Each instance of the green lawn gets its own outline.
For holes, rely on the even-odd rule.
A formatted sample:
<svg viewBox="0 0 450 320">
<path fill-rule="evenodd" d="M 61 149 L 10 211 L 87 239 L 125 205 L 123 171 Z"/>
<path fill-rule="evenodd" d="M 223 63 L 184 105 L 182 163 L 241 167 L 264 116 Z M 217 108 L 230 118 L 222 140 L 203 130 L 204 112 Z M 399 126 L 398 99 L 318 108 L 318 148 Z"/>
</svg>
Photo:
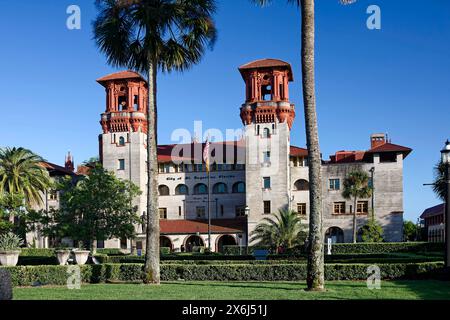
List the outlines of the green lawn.
<svg viewBox="0 0 450 320">
<path fill-rule="evenodd" d="M 206 300 L 210 299 L 223 300 L 288 300 L 353 299 L 450 299 L 450 282 L 430 281 L 382 281 L 380 290 L 368 290 L 365 281 L 329 281 L 327 285 L 327 291 L 322 293 L 304 291 L 305 282 L 188 282 L 166 282 L 158 287 L 139 284 L 107 284 L 83 285 L 80 290 L 70 290 L 65 287 L 50 287 L 14 288 L 14 299 L 23 300 L 136 300 Z"/>
</svg>

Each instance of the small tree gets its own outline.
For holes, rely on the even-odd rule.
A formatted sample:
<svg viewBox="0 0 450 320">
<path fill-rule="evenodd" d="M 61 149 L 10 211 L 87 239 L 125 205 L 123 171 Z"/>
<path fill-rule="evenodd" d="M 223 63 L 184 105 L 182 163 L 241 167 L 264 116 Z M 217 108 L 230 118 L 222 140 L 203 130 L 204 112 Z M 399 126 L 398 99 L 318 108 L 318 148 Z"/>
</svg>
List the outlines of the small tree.
<svg viewBox="0 0 450 320">
<path fill-rule="evenodd" d="M 133 199 L 140 194 L 138 187 L 131 182 L 118 179 L 112 174 L 98 165 L 91 170 L 89 175 L 74 185 L 71 179 L 67 179 L 62 183 L 60 209 L 55 213 L 53 227 L 47 230 L 61 237 L 69 237 L 78 243 L 82 241 L 89 241 L 89 247 L 94 254 L 96 251 L 96 240 L 106 240 L 112 238 L 131 238 L 135 236 L 134 224 L 140 221 L 136 213 L 138 209 L 132 205 Z"/>
<path fill-rule="evenodd" d="M 360 234 L 362 242 L 382 242 L 384 241 L 383 236 L 383 230 L 380 224 L 376 222 L 376 221 L 372 216 L 367 223 L 360 229 Z"/>
<path fill-rule="evenodd" d="M 369 198 L 372 194 L 372 189 L 369 185 L 369 177 L 367 173 L 360 170 L 356 170 L 349 173 L 345 179 L 343 184 L 344 188 L 342 194 L 344 198 L 349 200 L 353 200 L 353 243 L 356 243 L 357 237 L 357 203 L 358 199 Z"/>
<path fill-rule="evenodd" d="M 255 229 L 251 234 L 250 242 L 256 241 L 258 245 L 268 246 L 274 249 L 281 247 L 284 249 L 290 249 L 298 245 L 303 244 L 306 237 L 306 232 L 305 232 L 299 216 L 297 212 L 290 210 L 280 210 L 277 214 L 273 214 L 269 217 L 264 218 L 261 223 L 257 225 Z"/>
<path fill-rule="evenodd" d="M 403 226 L 403 240 L 406 241 L 416 241 L 418 236 L 418 229 L 417 225 L 410 221 L 404 221 Z"/>
</svg>

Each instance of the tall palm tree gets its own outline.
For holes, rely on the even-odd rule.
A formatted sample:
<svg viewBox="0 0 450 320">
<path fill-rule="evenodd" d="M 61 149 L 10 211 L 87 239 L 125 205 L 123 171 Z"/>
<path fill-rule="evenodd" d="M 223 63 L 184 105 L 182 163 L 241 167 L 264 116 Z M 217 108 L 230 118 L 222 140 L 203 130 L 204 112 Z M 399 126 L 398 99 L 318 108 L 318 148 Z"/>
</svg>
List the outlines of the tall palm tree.
<svg viewBox="0 0 450 320">
<path fill-rule="evenodd" d="M 443 201 L 445 201 L 447 184 L 446 185 L 445 177 L 445 173 L 446 167 L 444 163 L 440 162 L 434 167 L 434 177 L 433 190 L 438 197 Z"/>
<path fill-rule="evenodd" d="M 323 244 L 322 215 L 321 158 L 319 144 L 317 120 L 315 92 L 315 0 L 287 0 L 287 2 L 296 4 L 301 9 L 301 52 L 302 74 L 303 93 L 307 147 L 309 156 L 310 205 L 310 210 L 308 252 L 307 283 L 308 289 L 319 291 L 324 290 L 324 248 Z M 274 0 L 251 0 L 257 4 L 263 6 L 269 4 Z M 357 0 L 339 0 L 343 4 L 350 4 Z"/>
<path fill-rule="evenodd" d="M 42 165 L 43 159 L 29 150 L 22 148 L 6 148 L 0 150 L 0 195 L 5 195 L 9 199 L 24 199 L 26 206 L 39 205 L 43 204 L 42 196 L 52 185 L 52 181 L 47 170 Z M 14 221 L 14 215 L 10 214 L 10 220 Z"/>
<path fill-rule="evenodd" d="M 363 171 L 357 170 L 349 173 L 347 177 L 344 179 L 342 196 L 346 199 L 353 200 L 353 243 L 356 243 L 357 237 L 357 203 L 358 199 L 364 199 L 369 198 L 372 194 L 372 187 L 369 186 L 369 175 Z"/>
<path fill-rule="evenodd" d="M 101 52 L 105 54 L 110 65 L 117 67 L 127 67 L 136 71 L 146 74 L 149 88 L 147 115 L 148 126 L 147 141 L 147 171 L 148 175 L 147 194 L 147 229 L 145 270 L 146 278 L 143 282 L 160 284 L 159 249 L 159 223 L 157 183 L 158 168 L 157 163 L 157 93 L 156 86 L 158 69 L 163 72 L 180 71 L 186 70 L 200 61 L 206 48 L 214 44 L 216 37 L 216 29 L 212 17 L 216 9 L 215 0 L 96 0 L 100 12 L 94 23 L 94 38 Z"/>
<path fill-rule="evenodd" d="M 285 249 L 289 249 L 302 244 L 303 229 L 301 224 L 301 220 L 297 212 L 290 210 L 281 210 L 276 214 L 272 214 L 272 216 L 264 218 L 256 227 L 254 231 L 251 234 L 251 238 L 250 242 L 254 241 L 260 245 L 268 246 L 272 248 L 276 248 L 281 247 Z"/>
</svg>

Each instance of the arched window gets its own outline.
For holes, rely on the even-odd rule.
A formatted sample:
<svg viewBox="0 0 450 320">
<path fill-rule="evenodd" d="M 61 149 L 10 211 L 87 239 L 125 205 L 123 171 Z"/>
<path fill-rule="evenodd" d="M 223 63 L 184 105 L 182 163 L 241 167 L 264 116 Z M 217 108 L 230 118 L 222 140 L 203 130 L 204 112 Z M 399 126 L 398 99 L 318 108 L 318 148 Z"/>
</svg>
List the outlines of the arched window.
<svg viewBox="0 0 450 320">
<path fill-rule="evenodd" d="M 178 195 L 188 195 L 189 193 L 188 187 L 186 185 L 182 184 L 181 184 L 177 186 L 175 190 L 175 194 Z"/>
<path fill-rule="evenodd" d="M 225 183 L 216 183 L 213 187 L 213 193 L 216 194 L 223 194 L 228 192 L 227 189 L 227 187 Z"/>
<path fill-rule="evenodd" d="M 119 139 L 119 145 L 121 146 L 125 146 L 125 138 L 121 136 Z"/>
<path fill-rule="evenodd" d="M 264 128 L 263 131 L 263 138 L 270 138 L 270 129 L 268 128 Z"/>
<path fill-rule="evenodd" d="M 344 241 L 344 233 L 342 229 L 338 227 L 332 227 L 328 229 L 325 234 L 325 242 L 326 244 L 328 240 L 326 239 L 330 238 L 332 239 L 332 243 L 343 243 Z"/>
<path fill-rule="evenodd" d="M 232 192 L 235 193 L 245 193 L 245 183 L 243 182 L 238 182 L 234 184 L 232 188 Z"/>
<path fill-rule="evenodd" d="M 295 190 L 298 191 L 308 191 L 309 189 L 309 182 L 307 180 L 303 179 L 298 179 L 294 184 Z"/>
<path fill-rule="evenodd" d="M 159 195 L 162 196 L 169 196 L 170 194 L 169 187 L 165 185 L 161 185 L 158 187 Z"/>
<path fill-rule="evenodd" d="M 198 195 L 199 194 L 206 194 L 208 193 L 208 189 L 206 185 L 201 183 L 194 186 L 194 194 Z"/>
</svg>

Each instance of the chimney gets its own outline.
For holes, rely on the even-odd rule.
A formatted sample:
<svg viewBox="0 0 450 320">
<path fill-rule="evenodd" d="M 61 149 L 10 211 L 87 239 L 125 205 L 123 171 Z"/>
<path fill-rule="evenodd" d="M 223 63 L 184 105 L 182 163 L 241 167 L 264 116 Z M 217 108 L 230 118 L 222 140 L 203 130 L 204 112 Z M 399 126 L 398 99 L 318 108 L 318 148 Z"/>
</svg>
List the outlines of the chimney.
<svg viewBox="0 0 450 320">
<path fill-rule="evenodd" d="M 69 170 L 73 172 L 74 170 L 74 166 L 73 157 L 70 152 L 69 150 L 68 154 L 65 159 L 65 167 L 68 171 Z"/>
<path fill-rule="evenodd" d="M 376 134 L 372 134 L 371 137 L 371 149 L 375 148 L 384 144 L 387 142 L 386 139 L 386 134 L 382 133 L 378 133 Z"/>
</svg>

